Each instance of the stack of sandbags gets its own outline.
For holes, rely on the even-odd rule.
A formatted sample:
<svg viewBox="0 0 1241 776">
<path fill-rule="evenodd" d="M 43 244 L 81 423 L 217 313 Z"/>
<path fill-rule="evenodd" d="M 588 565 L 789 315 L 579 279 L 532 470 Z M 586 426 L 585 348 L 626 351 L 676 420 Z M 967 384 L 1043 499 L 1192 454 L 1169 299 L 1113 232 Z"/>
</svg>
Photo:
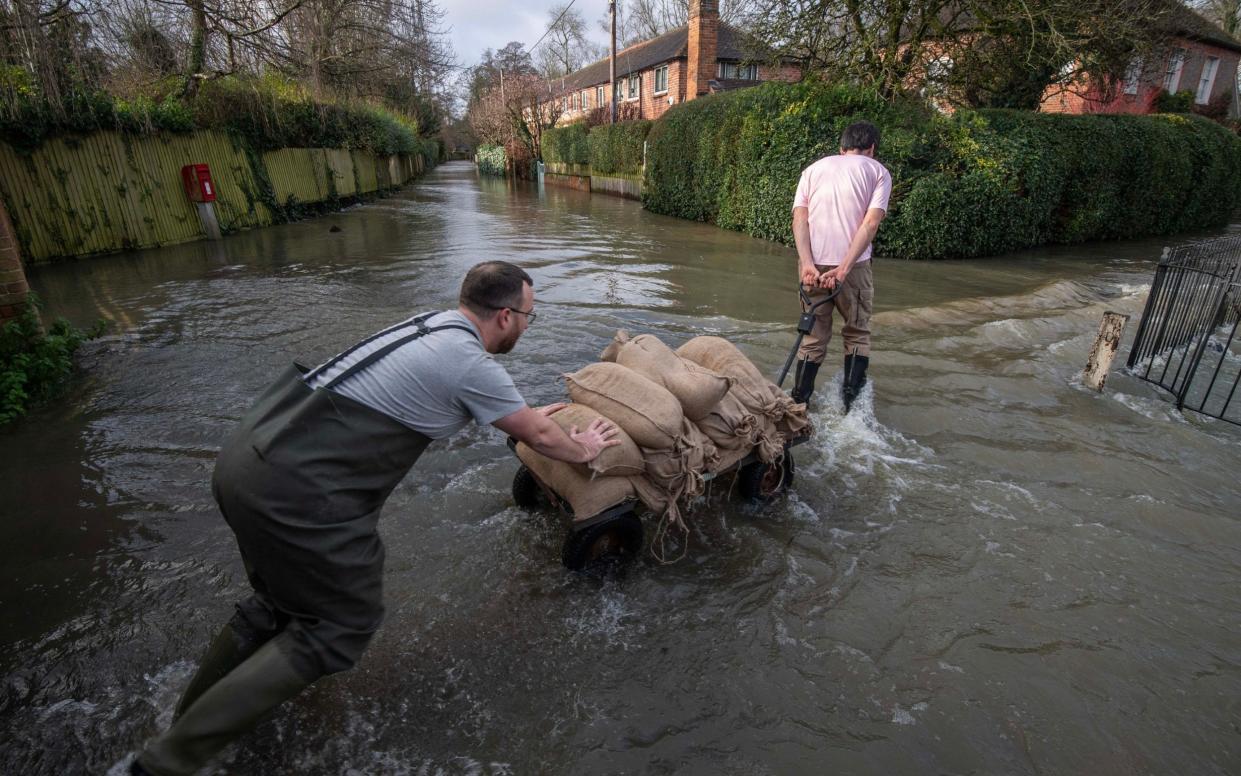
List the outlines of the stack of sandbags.
<svg viewBox="0 0 1241 776">
<path fill-rule="evenodd" d="M 756 449 L 763 462 L 778 460 L 787 437 L 806 428 L 805 405 L 795 404 L 766 379 L 740 351 L 720 337 L 697 337 L 675 352 L 653 335 L 630 337 L 621 330 L 597 362 L 565 377 L 572 405 L 550 416 L 566 430 L 583 429 L 600 416 L 610 419 L 620 430 L 621 444 L 607 449 L 591 464 L 570 464 L 554 461 L 519 443 L 517 456 L 543 481 L 568 502 L 578 518 L 588 517 L 635 495 L 650 508 L 683 528 L 680 505 L 704 492 L 704 474 L 727 469 Z"/>
</svg>

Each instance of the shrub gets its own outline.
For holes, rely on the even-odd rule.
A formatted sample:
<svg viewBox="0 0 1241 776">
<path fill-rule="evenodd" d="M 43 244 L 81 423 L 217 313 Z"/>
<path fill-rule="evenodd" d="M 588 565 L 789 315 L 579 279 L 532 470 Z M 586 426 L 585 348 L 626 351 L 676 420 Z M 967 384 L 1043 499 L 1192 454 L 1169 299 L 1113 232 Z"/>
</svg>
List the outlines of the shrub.
<svg viewBox="0 0 1241 776">
<path fill-rule="evenodd" d="M 809 81 L 798 84 L 776 84 L 698 99 L 670 109 L 649 131 L 644 203 L 655 212 L 710 222 L 760 237 L 792 243 L 790 206 L 802 168 L 835 150 L 843 127 L 862 117 L 880 126 L 879 160 L 892 172 L 894 184 L 888 215 L 875 243 L 877 253 L 908 258 L 966 257 L 992 254 L 1047 243 L 1164 234 L 1226 223 L 1241 201 L 1241 138 L 1221 125 L 1185 113 L 1144 116 L 1063 116 L 1011 110 L 963 111 L 945 118 L 909 102 L 884 100 L 862 88 Z"/>
<path fill-rule="evenodd" d="M 1191 113 L 1194 103 L 1194 93 L 1189 90 L 1183 90 L 1173 93 L 1161 89 L 1154 101 L 1154 107 L 1157 112 L 1164 113 Z"/>
<path fill-rule="evenodd" d="M 61 389 L 72 370 L 74 354 L 83 341 L 96 337 L 102 332 L 102 323 L 89 333 L 78 330 L 62 319 L 57 319 L 45 332 L 40 323 L 38 299 L 32 294 L 28 299 L 26 307 L 20 316 L 0 327 L 0 425 L 6 424 L 25 414 L 28 410 L 54 397 Z"/>
<path fill-rule="evenodd" d="M 644 145 L 653 122 L 644 120 L 597 126 L 591 130 L 589 137 L 589 162 L 593 174 L 636 174 L 641 172 L 644 160 Z"/>
<path fill-rule="evenodd" d="M 588 164 L 590 160 L 590 149 L 587 126 L 583 123 L 575 123 L 564 127 L 545 130 L 542 136 L 541 149 L 544 162 L 571 164 Z"/>
<path fill-rule="evenodd" d="M 475 160 L 480 173 L 486 175 L 501 176 L 505 175 L 506 158 L 504 146 L 495 145 L 480 145 L 477 150 Z"/>
</svg>

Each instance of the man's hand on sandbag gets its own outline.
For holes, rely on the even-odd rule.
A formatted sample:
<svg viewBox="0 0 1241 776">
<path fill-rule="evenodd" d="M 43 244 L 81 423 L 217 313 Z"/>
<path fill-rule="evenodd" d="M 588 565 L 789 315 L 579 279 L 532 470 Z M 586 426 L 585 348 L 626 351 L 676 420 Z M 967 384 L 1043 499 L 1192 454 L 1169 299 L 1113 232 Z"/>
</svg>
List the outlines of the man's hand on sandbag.
<svg viewBox="0 0 1241 776">
<path fill-rule="evenodd" d="M 587 456 L 586 462 L 594 460 L 604 449 L 621 443 L 619 439 L 614 439 L 618 432 L 614 424 L 610 421 L 600 418 L 591 423 L 584 431 L 579 431 L 576 425 L 570 428 L 569 437 L 586 451 Z"/>
</svg>

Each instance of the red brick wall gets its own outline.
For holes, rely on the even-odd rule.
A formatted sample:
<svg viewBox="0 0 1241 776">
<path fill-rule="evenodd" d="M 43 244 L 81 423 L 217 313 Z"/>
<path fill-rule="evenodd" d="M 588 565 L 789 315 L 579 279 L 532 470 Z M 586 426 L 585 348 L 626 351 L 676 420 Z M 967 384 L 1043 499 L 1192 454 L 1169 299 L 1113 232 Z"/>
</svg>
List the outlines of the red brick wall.
<svg viewBox="0 0 1241 776">
<path fill-rule="evenodd" d="M 20 314 L 28 296 L 29 290 L 20 256 L 19 244 L 6 210 L 4 204 L 0 201 L 0 324 Z"/>
<path fill-rule="evenodd" d="M 777 67 L 772 67 L 768 65 L 760 64 L 758 68 L 758 76 L 760 81 L 780 81 L 793 83 L 802 80 L 802 71 L 800 66 L 785 63 Z"/>
<path fill-rule="evenodd" d="M 1162 89 L 1168 64 L 1166 60 L 1146 69 L 1136 95 L 1123 94 L 1123 85 L 1117 88 L 1118 94 L 1110 95 L 1102 88 L 1076 88 L 1068 91 L 1060 87 L 1048 87 L 1039 109 L 1044 112 L 1083 114 L 1087 113 L 1128 114 L 1150 113 L 1154 108 L 1154 101 Z M 1176 91 L 1190 91 L 1196 93 L 1208 57 L 1219 57 L 1219 62 L 1211 92 L 1211 99 L 1231 94 L 1236 76 L 1241 54 L 1218 46 L 1186 39 L 1174 41 L 1174 46 L 1185 50 L 1185 57 Z"/>
</svg>

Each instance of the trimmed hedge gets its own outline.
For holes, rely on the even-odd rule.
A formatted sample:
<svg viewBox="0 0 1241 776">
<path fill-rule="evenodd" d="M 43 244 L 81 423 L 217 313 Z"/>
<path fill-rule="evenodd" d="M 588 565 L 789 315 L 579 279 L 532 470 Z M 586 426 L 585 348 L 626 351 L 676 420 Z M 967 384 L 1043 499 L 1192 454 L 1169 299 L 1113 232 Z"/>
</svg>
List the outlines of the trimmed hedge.
<svg viewBox="0 0 1241 776">
<path fill-rule="evenodd" d="M 644 159 L 644 145 L 653 122 L 644 120 L 596 126 L 589 132 L 589 161 L 592 173 L 605 175 L 612 174 L 637 174 L 641 172 Z"/>
<path fill-rule="evenodd" d="M 572 164 L 588 164 L 590 160 L 590 144 L 588 138 L 588 129 L 584 123 L 575 123 L 564 127 L 545 130 L 542 136 L 541 145 L 542 157 L 545 162 Z"/>
<path fill-rule="evenodd" d="M 475 161 L 479 172 L 484 175 L 501 176 L 506 175 L 506 155 L 504 147 L 499 145 L 481 145 L 476 152 Z"/>
<path fill-rule="evenodd" d="M 1225 224 L 1241 202 L 1241 139 L 1224 127 L 1199 117 L 1183 115 L 1123 116 L 1068 116 L 997 110 L 939 116 L 914 103 L 882 100 L 875 93 L 857 88 L 809 81 L 793 85 L 775 83 L 691 101 L 670 109 L 650 130 L 643 204 L 652 211 L 701 221 L 792 244 L 790 205 L 802 168 L 837 149 L 840 131 L 861 117 L 878 124 L 882 135 L 878 157 L 893 174 L 894 188 L 889 213 L 875 244 L 879 254 L 924 259 L 988 255 L 1042 244 L 1163 234 Z"/>
</svg>

